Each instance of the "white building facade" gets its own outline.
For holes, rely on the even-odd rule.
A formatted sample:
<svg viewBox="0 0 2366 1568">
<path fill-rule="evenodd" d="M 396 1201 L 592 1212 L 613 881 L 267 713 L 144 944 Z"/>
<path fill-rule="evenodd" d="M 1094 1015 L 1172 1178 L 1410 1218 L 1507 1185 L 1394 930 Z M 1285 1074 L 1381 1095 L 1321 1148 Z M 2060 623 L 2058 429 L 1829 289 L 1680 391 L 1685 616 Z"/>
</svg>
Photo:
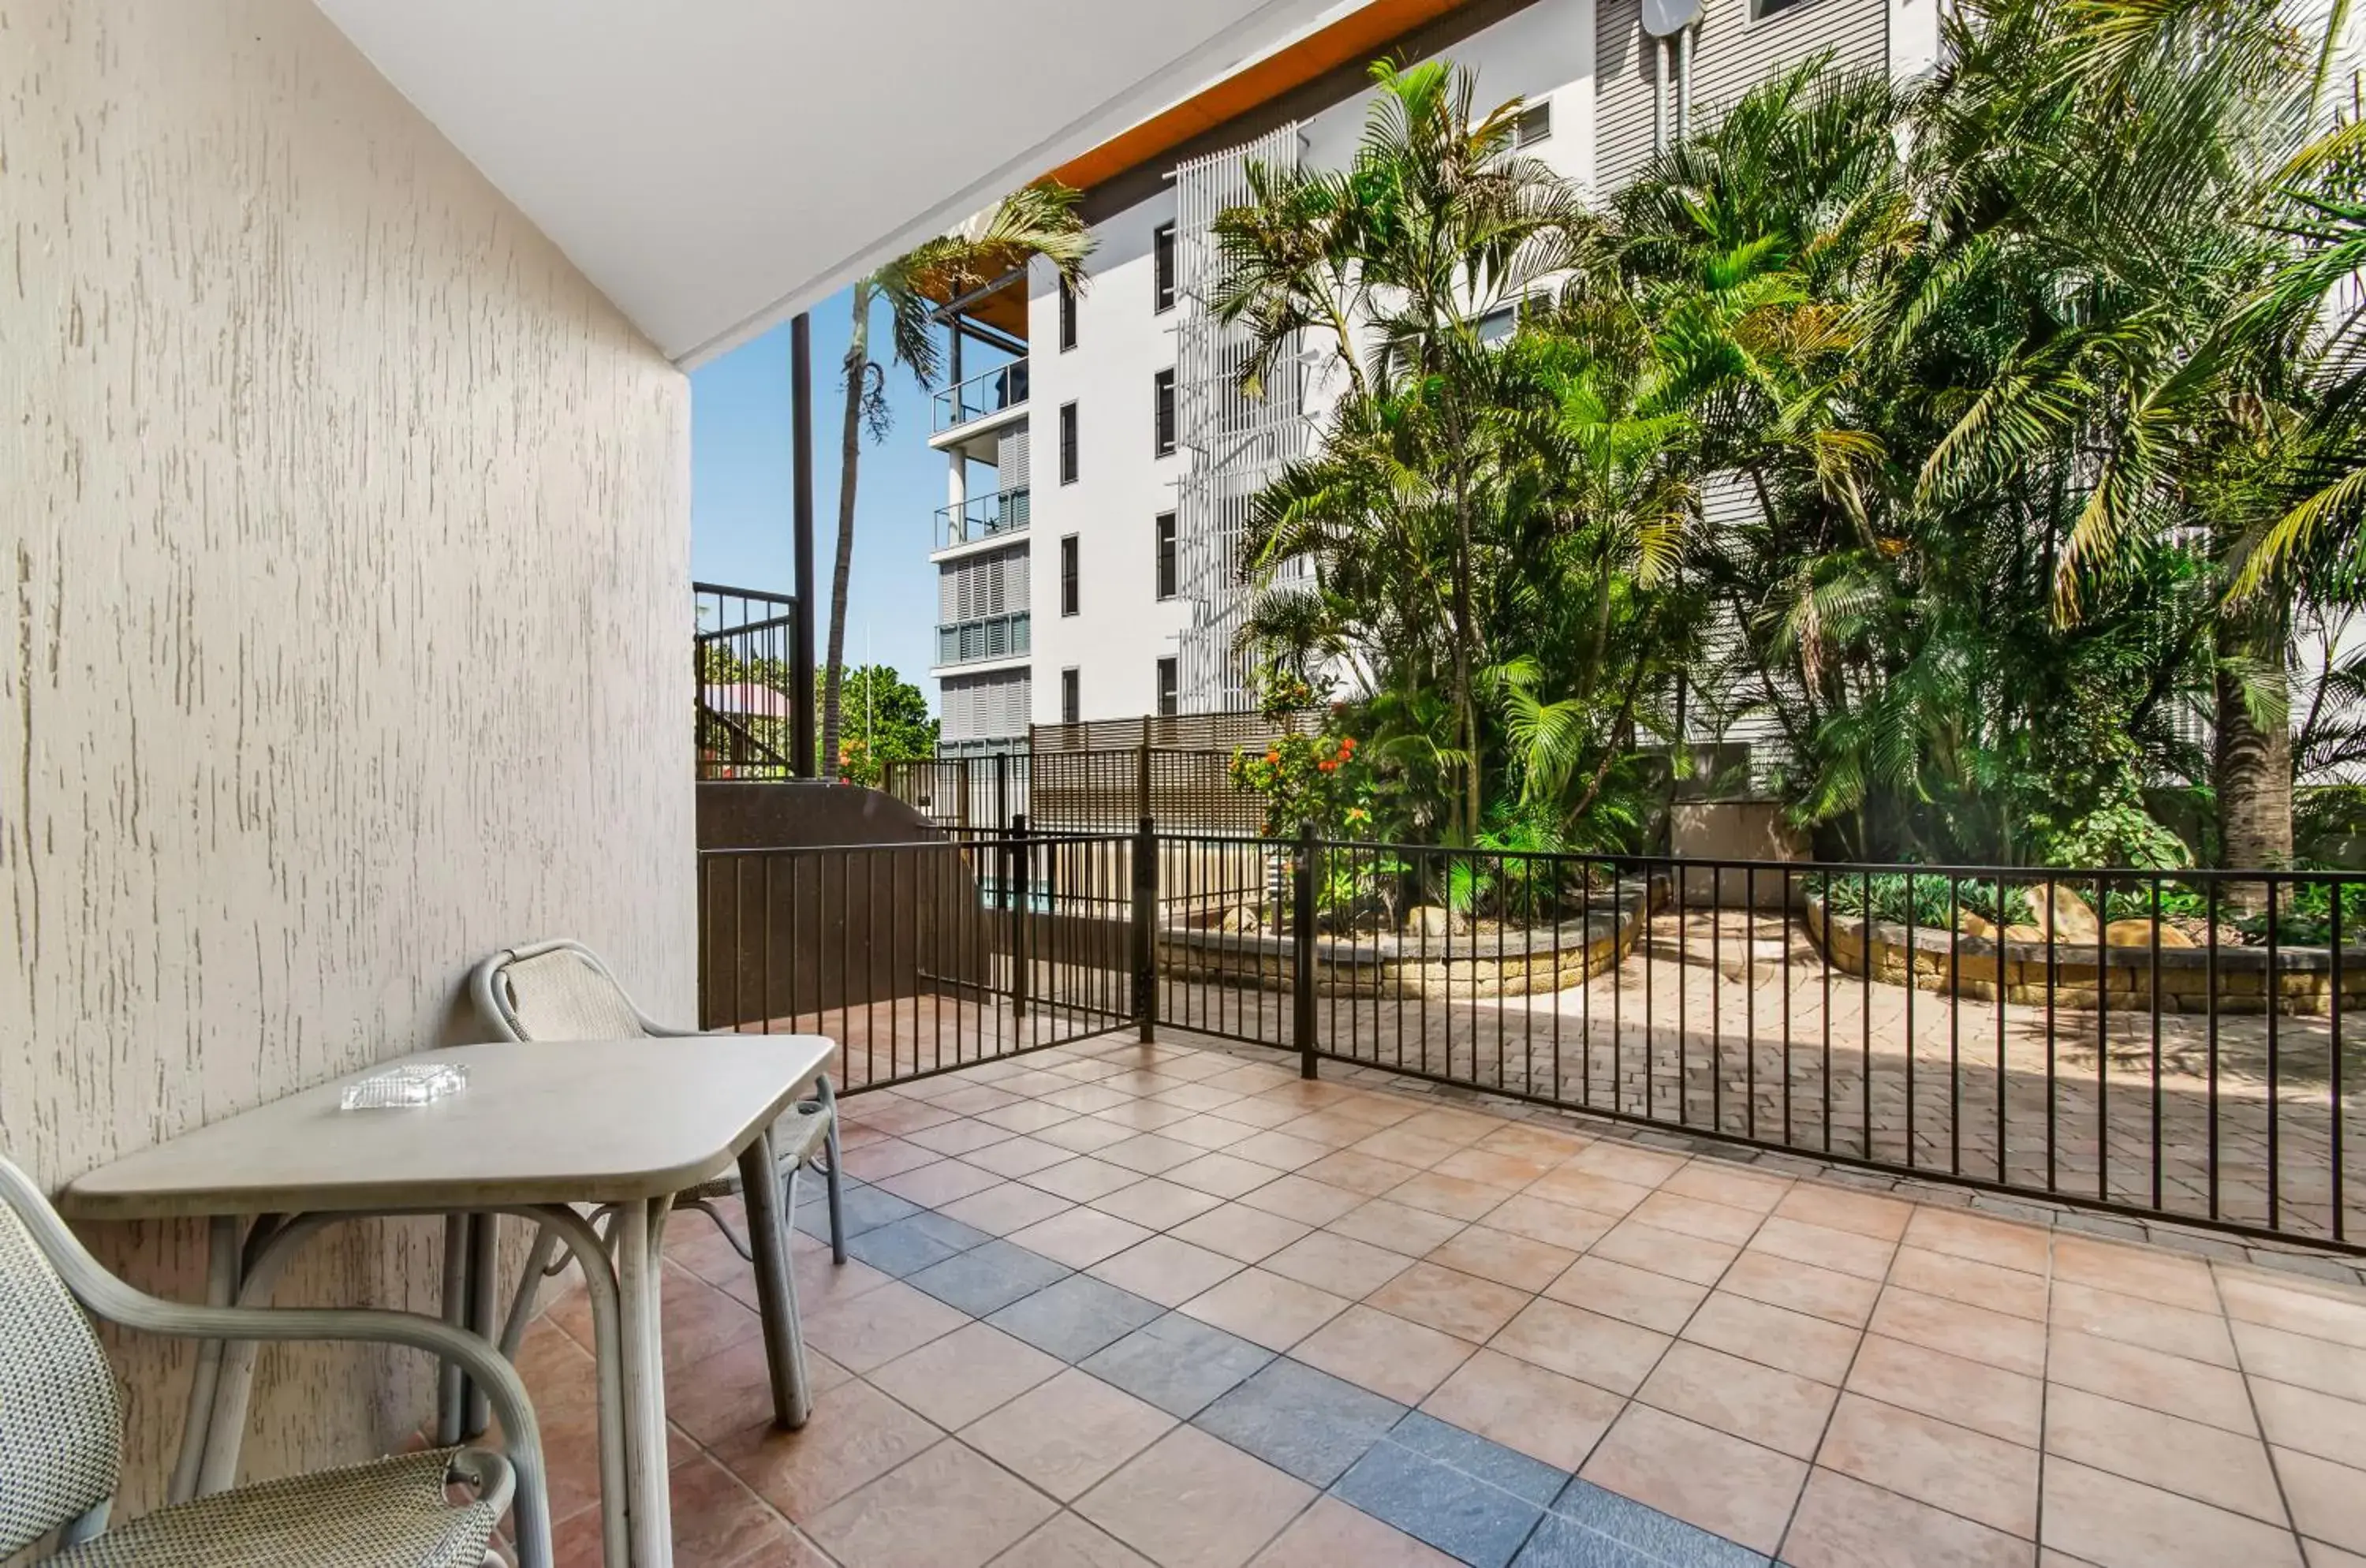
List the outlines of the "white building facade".
<svg viewBox="0 0 2366 1568">
<path fill-rule="evenodd" d="M 1674 123 L 1681 100 L 1696 124 L 1774 72 L 1829 52 L 1836 69 L 1919 73 L 1937 57 L 1937 0 L 1705 0 L 1684 38 L 1662 40 L 1644 31 L 1641 0 L 1476 0 L 1427 7 L 1419 26 L 1259 97 L 1262 66 L 1246 68 L 1199 96 L 1200 129 L 1086 185 L 1086 211 L 1098 241 L 1087 290 L 1069 299 L 1045 266 L 1025 280 L 1023 360 L 971 380 L 941 402 L 933 446 L 950 456 L 951 502 L 931 539 L 942 611 L 937 664 L 948 750 L 988 750 L 1017 743 L 1031 725 L 1234 709 L 1252 701 L 1230 637 L 1245 604 L 1234 549 L 1248 495 L 1312 437 L 1324 389 L 1318 364 L 1253 407 L 1231 387 L 1225 336 L 1205 315 L 1200 294 L 1214 265 L 1207 224 L 1240 195 L 1245 158 L 1338 168 L 1350 159 L 1367 115 L 1369 58 L 1448 58 L 1476 72 L 1482 103 L 1527 99 L 1521 150 L 1596 193 L 1630 179 Z"/>
</svg>

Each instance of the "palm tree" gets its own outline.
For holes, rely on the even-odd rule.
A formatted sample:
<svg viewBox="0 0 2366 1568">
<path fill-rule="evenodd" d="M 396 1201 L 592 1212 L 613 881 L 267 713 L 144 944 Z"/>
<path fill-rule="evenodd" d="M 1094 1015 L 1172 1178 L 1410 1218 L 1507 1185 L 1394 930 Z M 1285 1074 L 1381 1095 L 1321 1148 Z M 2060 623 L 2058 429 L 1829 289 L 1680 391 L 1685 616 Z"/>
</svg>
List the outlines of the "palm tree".
<svg viewBox="0 0 2366 1568">
<path fill-rule="evenodd" d="M 884 368 L 872 358 L 872 323 L 875 306 L 884 303 L 889 310 L 892 360 L 907 367 L 924 389 L 933 384 L 939 367 L 937 345 L 929 330 L 931 309 L 970 294 L 1041 258 L 1049 263 L 1067 288 L 1080 291 L 1086 281 L 1084 265 L 1096 243 L 1077 211 L 1081 193 L 1049 178 L 1023 188 L 951 233 L 929 241 L 851 286 L 852 329 L 842 366 L 845 393 L 838 528 L 823 692 L 820 745 L 824 767 L 835 770 L 839 754 L 845 626 L 851 568 L 862 434 L 882 440 L 889 428 Z"/>
</svg>

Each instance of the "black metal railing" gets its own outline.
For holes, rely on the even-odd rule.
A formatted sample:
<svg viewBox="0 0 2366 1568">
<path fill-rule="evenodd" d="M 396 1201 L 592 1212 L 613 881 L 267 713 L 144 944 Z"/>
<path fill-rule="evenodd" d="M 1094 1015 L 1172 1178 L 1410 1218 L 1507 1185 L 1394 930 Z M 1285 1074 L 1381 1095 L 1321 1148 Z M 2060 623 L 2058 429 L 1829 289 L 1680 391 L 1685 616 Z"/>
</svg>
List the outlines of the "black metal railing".
<svg viewBox="0 0 2366 1568">
<path fill-rule="evenodd" d="M 696 581 L 693 590 L 694 749 L 697 778 L 778 780 L 795 776 L 793 742 L 800 704 L 811 707 L 812 692 L 800 690 L 794 678 L 796 608 L 793 595 Z"/>
<path fill-rule="evenodd" d="M 847 1042 L 853 1084 L 877 1084 L 1121 1028 L 1186 1030 L 1294 1051 L 1308 1076 L 1337 1060 L 1617 1119 L 1936 1180 L 2358 1250 L 2348 1014 L 2366 998 L 2366 873 L 1919 867 L 1528 852 L 1163 831 L 1038 833 L 954 831 L 929 845 L 702 855 L 703 994 L 710 1027 L 820 1027 Z"/>
</svg>

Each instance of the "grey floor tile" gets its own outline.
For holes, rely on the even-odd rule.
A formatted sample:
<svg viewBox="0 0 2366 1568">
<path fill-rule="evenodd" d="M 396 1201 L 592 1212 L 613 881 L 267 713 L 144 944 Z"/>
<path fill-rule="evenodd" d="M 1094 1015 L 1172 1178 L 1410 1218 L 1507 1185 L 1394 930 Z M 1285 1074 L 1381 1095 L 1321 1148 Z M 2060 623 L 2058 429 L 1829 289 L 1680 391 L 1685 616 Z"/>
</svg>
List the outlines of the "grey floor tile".
<svg viewBox="0 0 2366 1568">
<path fill-rule="evenodd" d="M 848 1183 L 841 1199 L 848 1237 L 921 1213 L 918 1206 L 866 1184 Z M 795 1213 L 795 1228 L 826 1239 L 829 1232 L 827 1204 L 800 1202 Z"/>
<path fill-rule="evenodd" d="M 1572 1478 L 1551 1505 L 1552 1513 L 1643 1553 L 1647 1561 L 1686 1568 L 1765 1568 L 1768 1559 L 1742 1546 L 1579 1478 Z"/>
<path fill-rule="evenodd" d="M 1556 1515 L 1547 1513 L 1513 1562 L 1512 1568 L 1670 1568 L 1666 1562 Z"/>
<path fill-rule="evenodd" d="M 1419 1411 L 1411 1412 L 1390 1431 L 1387 1440 L 1510 1493 L 1541 1508 L 1552 1504 L 1571 1481 L 1570 1473 Z"/>
<path fill-rule="evenodd" d="M 1006 1240 L 989 1238 L 976 1247 L 910 1274 L 907 1282 L 976 1318 L 986 1316 L 1067 1276 L 1072 1271 L 1065 1265 Z"/>
<path fill-rule="evenodd" d="M 1093 1355 L 1081 1364 L 1087 1371 L 1186 1421 L 1274 1359 L 1272 1352 L 1185 1314 L 1171 1312 Z"/>
<path fill-rule="evenodd" d="M 930 1223 L 941 1217 L 923 1212 L 849 1235 L 848 1250 L 851 1256 L 879 1270 L 900 1279 L 960 1254 L 964 1249 L 935 1234 Z"/>
<path fill-rule="evenodd" d="M 1463 1471 L 1391 1441 L 1376 1442 L 1337 1483 L 1334 1493 L 1345 1501 L 1475 1568 L 1506 1568 L 1544 1516 L 1542 1505 L 1492 1484 Z"/>
<path fill-rule="evenodd" d="M 1201 1428 L 1318 1487 L 1328 1487 L 1404 1416 L 1403 1405 L 1288 1359 L 1279 1359 L 1207 1407 L 1193 1422 Z"/>
<path fill-rule="evenodd" d="M 965 1251 L 995 1239 L 991 1234 L 932 1211 L 923 1211 L 908 1218 L 907 1223 L 921 1233 L 957 1250 Z"/>
<path fill-rule="evenodd" d="M 1087 1275 L 1074 1274 L 997 1311 L 988 1319 L 994 1325 L 1035 1347 L 1072 1363 L 1080 1361 L 1165 1314 L 1166 1308 Z"/>
</svg>

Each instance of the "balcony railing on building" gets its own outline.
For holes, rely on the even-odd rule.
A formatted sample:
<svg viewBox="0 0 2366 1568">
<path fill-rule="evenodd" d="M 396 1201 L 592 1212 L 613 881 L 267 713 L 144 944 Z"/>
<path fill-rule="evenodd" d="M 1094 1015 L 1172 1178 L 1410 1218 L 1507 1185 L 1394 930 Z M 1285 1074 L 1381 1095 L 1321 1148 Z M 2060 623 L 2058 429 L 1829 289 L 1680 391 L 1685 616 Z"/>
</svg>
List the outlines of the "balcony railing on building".
<svg viewBox="0 0 2366 1568">
<path fill-rule="evenodd" d="M 937 664 L 941 667 L 1021 655 L 1031 652 L 1031 615 L 1027 611 L 940 626 Z"/>
<path fill-rule="evenodd" d="M 935 395 L 934 430 L 940 433 L 1026 402 L 1028 395 L 1028 360 L 1020 358 L 944 389 Z"/>
<path fill-rule="evenodd" d="M 971 498 L 963 503 L 938 509 L 937 548 L 945 548 L 1027 530 L 1031 515 L 1031 488 L 1025 484 Z"/>
</svg>

